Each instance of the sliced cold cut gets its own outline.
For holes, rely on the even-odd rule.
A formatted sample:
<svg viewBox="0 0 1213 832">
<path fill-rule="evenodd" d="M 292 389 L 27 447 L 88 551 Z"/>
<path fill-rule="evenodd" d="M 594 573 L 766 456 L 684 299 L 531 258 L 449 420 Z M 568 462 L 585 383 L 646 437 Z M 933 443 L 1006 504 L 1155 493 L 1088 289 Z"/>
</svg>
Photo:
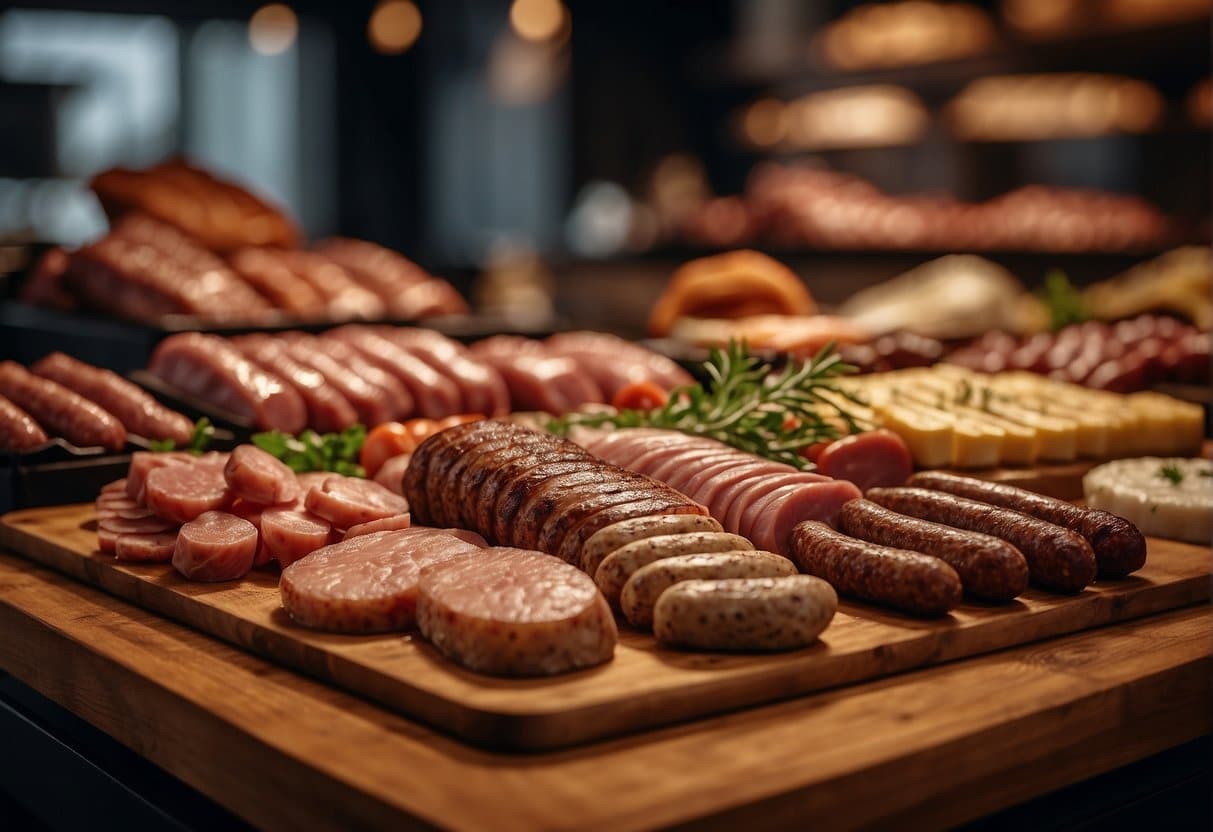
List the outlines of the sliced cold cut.
<svg viewBox="0 0 1213 832">
<path fill-rule="evenodd" d="M 172 531 L 142 534 L 121 534 L 116 536 L 113 545 L 113 552 L 118 560 L 151 563 L 167 563 L 172 560 L 178 534 L 176 528 Z"/>
<path fill-rule="evenodd" d="M 269 554 L 284 568 L 331 542 L 332 527 L 328 521 L 298 507 L 274 507 L 266 509 L 261 513 L 260 528 L 262 543 Z"/>
<path fill-rule="evenodd" d="M 486 674 L 522 677 L 547 676 L 597 665 L 612 659 L 618 633 L 609 608 L 591 580 L 583 572 L 555 557 L 525 550 L 490 547 L 472 557 L 452 560 L 424 569 L 419 586 L 417 621 L 420 631 L 440 652 L 464 667 Z"/>
<path fill-rule="evenodd" d="M 124 490 L 128 497 L 140 503 L 144 502 L 144 491 L 146 478 L 152 469 L 174 465 L 185 465 L 194 462 L 195 458 L 185 452 L 164 452 L 136 451 L 132 456 L 127 475 L 124 481 Z"/>
<path fill-rule="evenodd" d="M 253 445 L 241 445 L 233 450 L 224 468 L 224 476 L 229 489 L 237 496 L 250 502 L 265 505 L 273 505 L 296 502 L 300 495 L 300 487 L 295 473 L 284 463 L 267 452 Z"/>
<path fill-rule="evenodd" d="M 837 595 L 826 581 L 807 575 L 785 577 L 691 580 L 676 584 L 661 594 L 655 606 L 653 616 L 654 633 L 659 643 L 705 650 L 770 651 L 795 649 L 812 644 L 831 621 L 837 609 Z"/>
<path fill-rule="evenodd" d="M 185 577 L 194 581 L 217 582 L 236 580 L 244 576 L 252 568 L 258 545 L 258 532 L 251 522 L 226 512 L 208 511 L 183 525 L 178 533 L 172 557 L 173 566 Z"/>
<path fill-rule="evenodd" d="M 351 538 L 382 531 L 400 531 L 411 527 L 410 515 L 405 513 L 389 517 L 370 521 L 350 527 L 345 533 L 343 539 L 347 540 Z"/>
<path fill-rule="evenodd" d="M 375 633 L 409 629 L 415 624 L 418 587 L 422 568 L 453 558 L 477 554 L 482 550 L 480 545 L 444 531 L 417 527 L 408 530 L 371 533 L 321 548 L 284 569 L 279 583 L 283 605 L 294 621 L 306 627 L 342 633 Z"/>
<path fill-rule="evenodd" d="M 841 438 L 831 443 L 824 448 L 817 460 L 818 471 L 831 478 L 853 482 L 862 492 L 872 487 L 902 486 L 913 472 L 913 461 L 905 441 L 898 435 L 888 430 L 878 429 Z"/>
<path fill-rule="evenodd" d="M 147 475 L 144 490 L 143 501 L 159 517 L 179 523 L 185 523 L 206 512 L 221 509 L 230 503 L 232 496 L 228 489 L 223 469 L 217 465 L 204 462 L 193 462 L 185 465 L 171 465 L 153 468 Z"/>
<path fill-rule="evenodd" d="M 328 477 L 320 487 L 311 487 L 304 500 L 308 510 L 330 522 L 337 529 L 347 529 L 360 524 L 409 512 L 409 501 L 372 481 L 339 475 Z"/>
</svg>

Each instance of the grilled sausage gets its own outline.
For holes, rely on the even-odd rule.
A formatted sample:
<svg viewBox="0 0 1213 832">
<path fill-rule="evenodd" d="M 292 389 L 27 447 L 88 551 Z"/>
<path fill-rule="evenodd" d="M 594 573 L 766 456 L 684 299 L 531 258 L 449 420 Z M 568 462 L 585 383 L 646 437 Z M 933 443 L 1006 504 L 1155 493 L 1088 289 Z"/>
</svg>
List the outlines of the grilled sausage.
<svg viewBox="0 0 1213 832">
<path fill-rule="evenodd" d="M 1099 576 L 1113 578 L 1125 576 L 1139 569 L 1145 564 L 1147 554 L 1145 536 L 1130 521 L 1109 512 L 1077 506 L 1071 503 L 1012 486 L 943 473 L 925 472 L 913 476 L 908 482 L 909 486 L 941 491 L 1018 511 L 1074 531 L 1088 541 L 1095 554 Z"/>
<path fill-rule="evenodd" d="M 1096 557 L 1087 541 L 1075 532 L 1020 512 L 941 492 L 918 488 L 879 488 L 868 491 L 867 498 L 893 511 L 926 520 L 999 537 L 1017 547 L 1027 559 L 1031 581 L 1042 588 L 1062 592 L 1078 592 L 1094 579 L 1096 572 Z"/>
<path fill-rule="evenodd" d="M 32 374 L 20 365 L 12 361 L 0 362 L 0 394 L 37 421 L 43 428 L 77 446 L 100 446 L 113 451 L 121 450 L 126 442 L 126 430 L 118 419 L 99 405 L 55 382 Z"/>
<path fill-rule="evenodd" d="M 852 538 L 833 529 L 822 521 L 806 521 L 796 526 L 791 535 L 792 558 L 802 571 L 826 580 L 841 594 L 888 606 L 920 616 L 943 616 L 960 603 L 963 585 L 955 570 L 940 559 L 914 551 L 892 548 Z"/>
<path fill-rule="evenodd" d="M 654 633 L 660 643 L 710 650 L 767 651 L 794 649 L 811 644 L 828 625 L 837 609 L 837 594 L 828 583 L 807 574 L 775 578 L 752 578 L 686 581 L 667 589 L 659 598 L 654 609 Z"/>
<path fill-rule="evenodd" d="M 838 529 L 850 536 L 885 546 L 921 552 L 939 558 L 955 569 L 967 594 L 984 601 L 1003 602 L 1011 600 L 1026 589 L 1029 581 L 1029 569 L 1024 555 L 1010 543 L 992 536 L 963 530 L 899 514 L 867 500 L 859 499 L 845 504 L 838 518 Z"/>
</svg>

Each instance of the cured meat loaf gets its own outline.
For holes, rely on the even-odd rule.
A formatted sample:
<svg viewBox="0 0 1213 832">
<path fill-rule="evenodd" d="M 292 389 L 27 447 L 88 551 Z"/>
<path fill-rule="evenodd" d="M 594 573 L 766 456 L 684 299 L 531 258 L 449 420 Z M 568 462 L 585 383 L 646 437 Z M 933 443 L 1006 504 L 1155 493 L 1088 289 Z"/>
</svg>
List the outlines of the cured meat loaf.
<svg viewBox="0 0 1213 832">
<path fill-rule="evenodd" d="M 377 532 L 358 536 L 317 550 L 283 569 L 280 584 L 283 605 L 292 619 L 303 626 L 341 633 L 374 633 L 410 629 L 416 621 L 418 582 L 425 567 L 453 558 L 480 552 L 482 543 L 436 529 L 412 528 L 407 530 Z"/>
<path fill-rule="evenodd" d="M 445 656 L 476 672 L 506 676 L 546 676 L 598 665 L 612 658 L 618 634 L 612 614 L 591 580 L 583 572 L 551 556 L 532 551 L 492 547 L 467 558 L 450 560 L 423 570 L 419 586 L 417 621 L 421 633 Z"/>
</svg>

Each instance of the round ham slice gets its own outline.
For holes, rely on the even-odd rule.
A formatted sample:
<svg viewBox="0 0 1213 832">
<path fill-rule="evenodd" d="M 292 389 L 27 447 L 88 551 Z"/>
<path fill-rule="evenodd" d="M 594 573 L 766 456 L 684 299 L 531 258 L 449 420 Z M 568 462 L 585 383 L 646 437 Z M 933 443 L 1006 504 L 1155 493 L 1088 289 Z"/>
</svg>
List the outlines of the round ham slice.
<svg viewBox="0 0 1213 832">
<path fill-rule="evenodd" d="M 172 560 L 178 532 L 174 531 L 149 534 L 126 534 L 117 536 L 115 544 L 115 554 L 118 560 L 137 562 L 166 563 Z"/>
<path fill-rule="evenodd" d="M 312 487 L 306 495 L 305 504 L 308 510 L 330 522 L 336 528 L 347 529 L 360 524 L 409 512 L 408 502 L 403 497 L 372 481 L 338 475 L 328 477 L 320 487 Z"/>
<path fill-rule="evenodd" d="M 408 513 L 363 523 L 352 527 L 345 532 L 344 539 L 348 539 L 367 534 L 383 531 L 400 531 L 411 527 L 411 519 Z"/>
<path fill-rule="evenodd" d="M 274 505 L 294 502 L 300 497 L 300 487 L 295 473 L 284 463 L 267 452 L 253 445 L 241 445 L 232 452 L 224 468 L 224 475 L 229 489 L 237 496 L 250 502 L 265 505 Z"/>
<path fill-rule="evenodd" d="M 424 567 L 483 551 L 477 544 L 443 531 L 418 527 L 402 531 L 386 531 L 363 535 L 319 549 L 283 570 L 280 587 L 284 607 L 295 621 L 306 627 L 342 633 L 374 633 L 408 629 L 414 624 L 419 579 Z"/>
<path fill-rule="evenodd" d="M 99 528 L 117 535 L 130 534 L 154 534 L 174 530 L 179 524 L 153 516 L 140 519 L 128 519 L 120 517 L 116 515 L 99 517 L 98 524 Z"/>
<path fill-rule="evenodd" d="M 411 454 L 401 454 L 387 460 L 380 468 L 373 478 L 374 482 L 380 484 L 394 493 L 403 495 L 403 477 L 411 458 Z"/>
<path fill-rule="evenodd" d="M 259 537 L 258 548 L 253 562 L 254 567 L 264 566 L 274 561 L 274 557 L 265 544 L 261 529 L 262 514 L 266 507 L 237 498 L 232 504 L 228 510 L 233 514 L 252 523 L 258 531 Z"/>
<path fill-rule="evenodd" d="M 330 543 L 332 528 L 328 521 L 298 507 L 276 507 L 266 509 L 261 513 L 260 528 L 262 544 L 269 554 L 284 568 Z"/>
<path fill-rule="evenodd" d="M 109 494 L 125 494 L 127 480 L 123 478 L 118 480 L 108 483 L 99 490 L 102 495 Z"/>
<path fill-rule="evenodd" d="M 116 545 L 119 535 L 101 528 L 98 528 L 98 549 L 101 553 L 108 554 L 114 554 L 116 550 Z"/>
<path fill-rule="evenodd" d="M 206 512 L 221 509 L 230 503 L 231 498 L 221 465 L 204 462 L 199 462 L 189 465 L 173 465 L 153 469 L 147 476 L 144 491 L 144 503 L 160 517 L 180 523 L 184 523 L 194 519 Z"/>
<path fill-rule="evenodd" d="M 124 486 L 125 491 L 128 497 L 135 501 L 142 502 L 144 498 L 144 488 L 146 478 L 151 471 L 157 468 L 173 465 L 184 465 L 189 464 L 195 460 L 190 454 L 183 452 L 162 452 L 136 451 L 132 456 Z"/>
<path fill-rule="evenodd" d="M 547 676 L 601 664 L 611 659 L 617 639 L 616 625 L 607 604 L 588 575 L 554 557 L 534 551 L 490 547 L 471 558 L 457 559 L 429 567 L 421 574 L 416 621 L 421 632 L 440 652 L 459 664 L 477 672 L 514 677 Z"/>
<path fill-rule="evenodd" d="M 172 559 L 173 567 L 189 580 L 213 582 L 236 580 L 244 576 L 252 567 L 258 544 L 258 530 L 248 521 L 227 512 L 208 511 L 182 526 L 178 533 Z"/>
</svg>

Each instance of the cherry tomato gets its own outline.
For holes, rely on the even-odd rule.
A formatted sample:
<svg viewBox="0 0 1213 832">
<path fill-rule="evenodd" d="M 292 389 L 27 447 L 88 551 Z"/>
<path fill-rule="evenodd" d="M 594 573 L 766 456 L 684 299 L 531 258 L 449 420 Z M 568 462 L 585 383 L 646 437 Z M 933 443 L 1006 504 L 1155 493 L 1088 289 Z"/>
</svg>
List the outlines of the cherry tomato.
<svg viewBox="0 0 1213 832">
<path fill-rule="evenodd" d="M 655 383 L 648 381 L 641 381 L 626 385 L 614 395 L 611 405 L 620 410 L 628 409 L 649 410 L 664 406 L 668 399 L 668 393 Z"/>
<path fill-rule="evenodd" d="M 408 429 L 406 425 L 398 422 L 388 422 L 378 425 L 368 432 L 360 451 L 359 460 L 368 478 L 372 478 L 388 459 L 406 453 L 411 453 L 416 447 L 418 442 Z"/>
<path fill-rule="evenodd" d="M 821 441 L 810 445 L 800 450 L 800 455 L 815 463 L 817 463 L 821 454 L 831 443 L 830 441 Z"/>
<path fill-rule="evenodd" d="M 416 446 L 421 444 L 428 437 L 439 430 L 437 421 L 429 418 L 414 418 L 403 423 L 403 427 L 412 438 Z"/>
</svg>

